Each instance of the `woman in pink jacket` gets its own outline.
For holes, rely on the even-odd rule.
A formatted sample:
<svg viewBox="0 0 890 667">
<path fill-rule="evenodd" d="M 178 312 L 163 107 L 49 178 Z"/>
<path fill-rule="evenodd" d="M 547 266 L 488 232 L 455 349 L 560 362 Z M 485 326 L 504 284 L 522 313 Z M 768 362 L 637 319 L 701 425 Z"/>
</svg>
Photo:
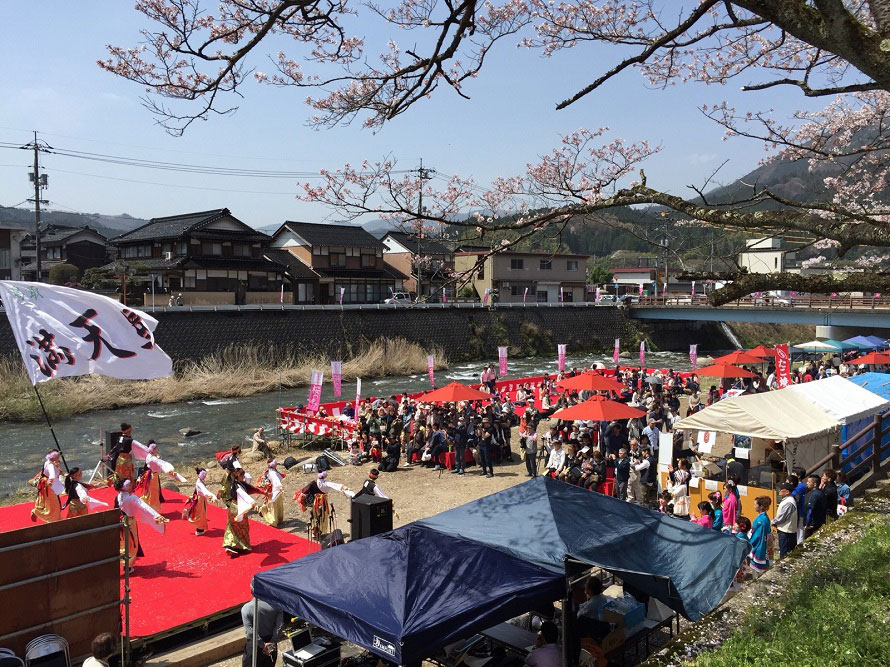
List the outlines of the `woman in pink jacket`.
<svg viewBox="0 0 890 667">
<path fill-rule="evenodd" d="M 734 480 L 726 480 L 724 487 L 724 497 L 722 505 L 723 523 L 722 532 L 733 533 L 737 522 L 739 507 L 739 498 L 735 486 Z"/>
</svg>

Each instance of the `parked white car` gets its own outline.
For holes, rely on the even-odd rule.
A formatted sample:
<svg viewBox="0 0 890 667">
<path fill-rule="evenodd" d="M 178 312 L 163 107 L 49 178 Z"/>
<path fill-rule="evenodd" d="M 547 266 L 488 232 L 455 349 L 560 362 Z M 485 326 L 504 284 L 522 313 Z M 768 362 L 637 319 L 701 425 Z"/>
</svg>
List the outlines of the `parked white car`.
<svg viewBox="0 0 890 667">
<path fill-rule="evenodd" d="M 406 305 L 411 304 L 413 301 L 411 294 L 407 292 L 394 292 L 390 297 L 384 300 L 384 304 Z"/>
</svg>

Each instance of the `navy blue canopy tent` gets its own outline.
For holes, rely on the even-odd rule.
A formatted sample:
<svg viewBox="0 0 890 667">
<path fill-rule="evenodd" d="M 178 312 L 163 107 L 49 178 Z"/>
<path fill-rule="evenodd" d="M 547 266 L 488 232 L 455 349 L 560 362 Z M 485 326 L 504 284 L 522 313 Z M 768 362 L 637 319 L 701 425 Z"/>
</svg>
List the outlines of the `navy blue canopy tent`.
<svg viewBox="0 0 890 667">
<path fill-rule="evenodd" d="M 440 532 L 469 539 L 507 552 L 523 560 L 563 572 L 565 557 L 606 569 L 640 592 L 653 596 L 691 620 L 697 620 L 717 606 L 727 591 L 737 570 L 750 548 L 746 542 L 639 506 L 563 483 L 544 476 L 417 522 Z"/>
<path fill-rule="evenodd" d="M 363 647 L 395 663 L 405 664 L 427 657 L 449 643 L 565 595 L 567 558 L 604 568 L 641 593 L 650 595 L 695 621 L 720 603 L 750 547 L 746 541 L 543 476 L 396 530 L 317 553 L 253 577 L 253 593 L 258 598 Z"/>
<path fill-rule="evenodd" d="M 446 645 L 475 632 L 564 597 L 566 588 L 563 574 L 475 542 L 440 533 L 414 523 L 382 535 L 370 537 L 309 555 L 289 564 L 255 575 L 252 588 L 255 597 L 369 650 L 394 663 L 403 664 L 422 660 Z"/>
</svg>

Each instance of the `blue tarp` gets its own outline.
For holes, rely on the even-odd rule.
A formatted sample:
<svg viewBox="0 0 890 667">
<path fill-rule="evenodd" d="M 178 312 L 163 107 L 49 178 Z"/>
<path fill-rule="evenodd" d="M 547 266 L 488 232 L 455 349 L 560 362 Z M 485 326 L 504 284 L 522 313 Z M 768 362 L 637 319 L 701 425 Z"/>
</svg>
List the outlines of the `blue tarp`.
<svg viewBox="0 0 890 667">
<path fill-rule="evenodd" d="M 853 344 L 864 350 L 872 350 L 878 348 L 880 344 L 877 344 L 868 338 L 860 335 L 845 340 L 844 342 Z M 881 340 L 881 345 L 884 343 Z"/>
<path fill-rule="evenodd" d="M 535 608 L 539 608 L 565 596 L 564 574 L 530 563 L 484 545 L 437 532 L 414 523 L 383 535 L 370 537 L 309 555 L 289 564 L 255 575 L 252 589 L 257 598 L 369 650 L 399 665 L 424 659 L 450 643 Z"/>
<path fill-rule="evenodd" d="M 563 483 L 543 476 L 418 522 L 443 533 L 470 539 L 507 552 L 526 561 L 563 572 L 565 556 L 609 570 L 639 591 L 653 596 L 690 619 L 696 621 L 719 604 L 750 547 L 743 541 L 639 506 Z"/>
<path fill-rule="evenodd" d="M 744 541 L 628 503 L 544 477 L 538 478 L 391 532 L 322 551 L 253 577 L 254 596 L 369 650 L 390 661 L 403 664 L 427 657 L 451 642 L 563 596 L 565 592 L 565 561 L 567 557 L 610 570 L 639 592 L 653 596 L 695 621 L 718 605 L 750 548 Z"/>
<path fill-rule="evenodd" d="M 866 340 L 875 345 L 877 349 L 886 349 L 888 346 L 887 340 L 873 335 L 864 337 Z"/>
<path fill-rule="evenodd" d="M 880 396 L 885 399 L 890 400 L 890 374 L 873 372 L 868 372 L 847 378 L 852 382 Z M 873 436 L 873 431 L 870 431 L 864 436 L 848 442 L 849 438 L 859 432 L 871 422 L 873 418 L 869 417 L 850 424 L 843 425 L 841 435 L 843 445 L 842 454 L 845 457 L 854 452 Z M 862 453 L 844 465 L 843 468 L 847 473 L 872 453 L 872 447 L 867 447 Z M 882 446 L 886 446 L 890 439 L 890 432 L 886 432 L 882 438 Z M 881 458 L 883 462 L 890 457 L 890 450 L 884 452 Z M 888 417 L 885 413 L 883 420 L 884 424 L 882 428 L 886 430 Z M 849 482 L 856 481 L 852 478 Z M 857 474 L 856 479 L 861 475 Z"/>
</svg>

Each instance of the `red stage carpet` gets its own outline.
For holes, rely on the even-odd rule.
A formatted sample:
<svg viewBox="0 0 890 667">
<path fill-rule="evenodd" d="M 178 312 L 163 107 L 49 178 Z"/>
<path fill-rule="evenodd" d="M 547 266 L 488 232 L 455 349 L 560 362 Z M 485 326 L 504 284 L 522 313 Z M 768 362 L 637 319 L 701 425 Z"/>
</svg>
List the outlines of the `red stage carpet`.
<svg viewBox="0 0 890 667">
<path fill-rule="evenodd" d="M 259 521 L 251 521 L 250 533 L 253 552 L 234 559 L 228 557 L 221 546 L 226 520 L 226 509 L 208 506 L 209 529 L 202 537 L 195 536 L 193 526 L 180 517 L 186 498 L 179 494 L 164 490 L 162 514 L 170 520 L 165 535 L 160 535 L 151 526 L 140 523 L 139 536 L 145 555 L 137 561 L 135 574 L 131 576 L 131 639 L 143 638 L 164 632 L 234 607 L 250 599 L 250 580 L 254 574 L 303 557 L 319 547 L 303 538 L 271 527 Z M 0 533 L 33 525 L 30 520 L 31 503 L 0 508 Z M 109 488 L 91 492 L 95 498 L 113 504 L 114 493 Z"/>
</svg>

